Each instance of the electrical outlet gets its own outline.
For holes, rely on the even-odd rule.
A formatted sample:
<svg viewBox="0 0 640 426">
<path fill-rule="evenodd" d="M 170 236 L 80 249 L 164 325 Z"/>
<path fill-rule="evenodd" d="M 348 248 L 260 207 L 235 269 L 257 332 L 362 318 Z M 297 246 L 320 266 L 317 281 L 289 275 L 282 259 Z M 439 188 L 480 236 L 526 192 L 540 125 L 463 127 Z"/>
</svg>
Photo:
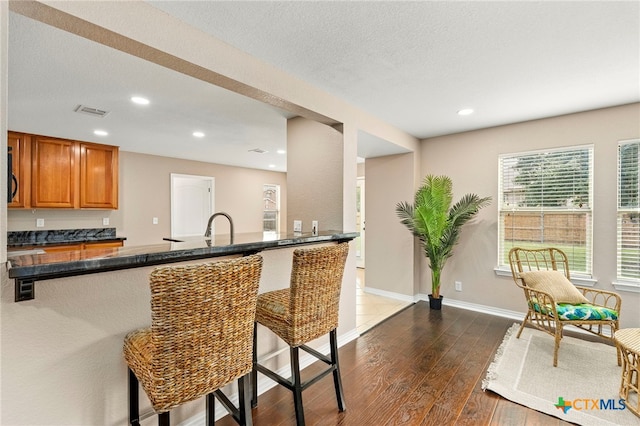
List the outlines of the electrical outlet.
<svg viewBox="0 0 640 426">
<path fill-rule="evenodd" d="M 455 290 L 458 291 L 462 291 L 462 285 L 461 281 L 455 281 Z"/>
<path fill-rule="evenodd" d="M 36 227 L 44 227 L 44 220 L 43 218 L 40 218 L 36 219 Z"/>
<path fill-rule="evenodd" d="M 317 220 L 313 220 L 312 223 L 312 234 L 314 235 L 318 235 L 318 222 Z"/>
<path fill-rule="evenodd" d="M 159 222 L 157 217 L 153 217 L 152 220 L 152 224 L 157 225 Z"/>
<path fill-rule="evenodd" d="M 106 217 L 102 219 L 102 223 L 104 227 L 105 226 L 109 225 L 110 221 L 111 220 L 107 217 Z"/>
<path fill-rule="evenodd" d="M 293 231 L 296 232 L 302 232 L 302 221 L 300 220 L 294 220 L 293 225 Z"/>
</svg>

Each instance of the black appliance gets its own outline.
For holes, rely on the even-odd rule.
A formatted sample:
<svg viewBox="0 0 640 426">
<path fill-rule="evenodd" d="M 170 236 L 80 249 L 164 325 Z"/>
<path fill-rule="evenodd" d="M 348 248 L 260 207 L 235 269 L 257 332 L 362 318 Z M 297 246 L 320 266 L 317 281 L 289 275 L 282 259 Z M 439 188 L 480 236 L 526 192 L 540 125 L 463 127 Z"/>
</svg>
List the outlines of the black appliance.
<svg viewBox="0 0 640 426">
<path fill-rule="evenodd" d="M 16 177 L 13 173 L 13 160 L 12 147 L 8 147 L 8 158 L 7 169 L 8 173 L 7 178 L 7 202 L 11 203 L 17 192 L 18 188 L 18 181 Z"/>
</svg>

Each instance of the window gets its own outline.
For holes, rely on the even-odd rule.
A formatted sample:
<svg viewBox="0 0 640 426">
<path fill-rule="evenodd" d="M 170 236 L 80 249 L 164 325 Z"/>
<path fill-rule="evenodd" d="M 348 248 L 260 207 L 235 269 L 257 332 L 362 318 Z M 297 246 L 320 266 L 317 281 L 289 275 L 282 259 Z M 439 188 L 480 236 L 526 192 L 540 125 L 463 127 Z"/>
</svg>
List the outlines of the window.
<svg viewBox="0 0 640 426">
<path fill-rule="evenodd" d="M 618 146 L 618 188 L 617 223 L 617 280 L 630 280 L 640 283 L 640 157 L 639 152 L 640 140 L 621 141 Z"/>
<path fill-rule="evenodd" d="M 593 146 L 587 146 L 503 155 L 499 159 L 499 221 L 498 240 L 499 259 L 498 266 L 508 268 L 508 253 L 511 248 L 517 246 L 531 248 L 553 246 L 563 250 L 569 258 L 570 270 L 578 274 L 590 275 L 592 259 L 592 192 Z"/>
<path fill-rule="evenodd" d="M 279 212 L 280 202 L 279 197 L 280 193 L 280 189 L 279 185 L 269 184 L 265 184 L 263 187 L 263 232 L 268 233 L 275 234 L 279 232 Z"/>
</svg>

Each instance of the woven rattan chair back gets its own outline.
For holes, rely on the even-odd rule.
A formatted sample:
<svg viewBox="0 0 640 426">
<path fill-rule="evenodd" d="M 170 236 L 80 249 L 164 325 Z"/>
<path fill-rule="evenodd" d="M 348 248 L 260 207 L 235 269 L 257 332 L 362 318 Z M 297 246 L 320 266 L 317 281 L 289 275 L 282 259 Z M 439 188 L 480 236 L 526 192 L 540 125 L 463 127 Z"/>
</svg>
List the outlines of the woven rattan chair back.
<svg viewBox="0 0 640 426">
<path fill-rule="evenodd" d="M 124 353 L 126 361 L 141 383 L 156 412 L 163 412 L 189 401 L 211 393 L 236 379 L 246 375 L 252 370 L 252 351 L 254 322 L 258 289 L 263 260 L 261 256 L 254 255 L 235 259 L 194 265 L 161 267 L 150 273 L 152 327 L 130 333 L 125 339 Z"/>
<path fill-rule="evenodd" d="M 290 285 L 290 297 L 291 341 L 286 342 L 293 346 L 310 341 L 326 334 L 331 330 L 337 328 L 340 296 L 344 269 L 349 247 L 347 243 L 330 246 L 308 249 L 298 249 L 294 251 Z"/>
<path fill-rule="evenodd" d="M 561 250 L 553 247 L 537 249 L 528 249 L 516 247 L 509 251 L 509 258 L 512 275 L 517 284 L 524 284 L 518 274 L 530 271 L 545 271 L 556 270 L 564 273 L 567 278 L 570 279 L 569 265 L 567 255 Z"/>
</svg>

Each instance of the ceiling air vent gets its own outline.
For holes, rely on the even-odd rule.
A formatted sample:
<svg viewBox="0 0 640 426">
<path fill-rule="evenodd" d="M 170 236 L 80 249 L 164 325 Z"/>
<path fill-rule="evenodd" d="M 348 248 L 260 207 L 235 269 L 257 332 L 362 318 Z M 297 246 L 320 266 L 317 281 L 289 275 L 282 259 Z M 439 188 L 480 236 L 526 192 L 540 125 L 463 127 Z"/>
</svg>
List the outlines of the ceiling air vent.
<svg viewBox="0 0 640 426">
<path fill-rule="evenodd" d="M 105 116 L 110 112 L 108 111 L 107 111 L 87 106 L 83 105 L 79 105 L 73 110 L 76 112 L 85 114 L 101 118 Z"/>
<path fill-rule="evenodd" d="M 255 149 L 250 149 L 249 152 L 253 152 L 261 154 L 268 152 L 268 151 L 265 150 L 260 148 L 253 148 Z"/>
</svg>

